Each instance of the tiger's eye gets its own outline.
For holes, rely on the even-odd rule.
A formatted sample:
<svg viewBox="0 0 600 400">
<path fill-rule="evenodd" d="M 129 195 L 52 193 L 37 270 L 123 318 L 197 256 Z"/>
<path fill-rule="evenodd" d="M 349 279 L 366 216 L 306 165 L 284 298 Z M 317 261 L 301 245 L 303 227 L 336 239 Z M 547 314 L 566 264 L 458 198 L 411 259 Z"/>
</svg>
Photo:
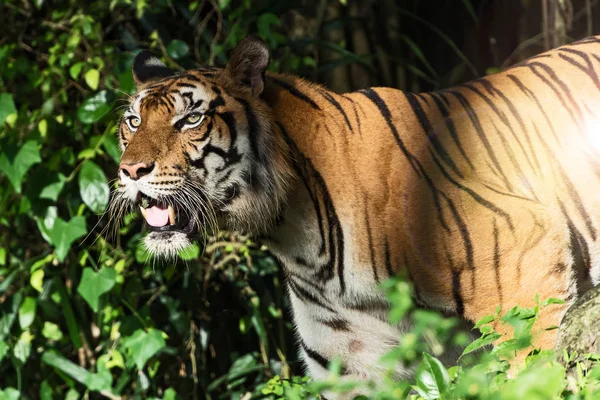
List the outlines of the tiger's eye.
<svg viewBox="0 0 600 400">
<path fill-rule="evenodd" d="M 190 124 L 192 124 L 197 123 L 200 119 L 201 118 L 200 114 L 196 113 L 193 113 L 186 118 L 186 122 Z"/>
<path fill-rule="evenodd" d="M 138 117 L 130 117 L 129 120 L 130 125 L 135 128 L 137 128 L 139 127 L 141 123 L 141 119 Z"/>
</svg>

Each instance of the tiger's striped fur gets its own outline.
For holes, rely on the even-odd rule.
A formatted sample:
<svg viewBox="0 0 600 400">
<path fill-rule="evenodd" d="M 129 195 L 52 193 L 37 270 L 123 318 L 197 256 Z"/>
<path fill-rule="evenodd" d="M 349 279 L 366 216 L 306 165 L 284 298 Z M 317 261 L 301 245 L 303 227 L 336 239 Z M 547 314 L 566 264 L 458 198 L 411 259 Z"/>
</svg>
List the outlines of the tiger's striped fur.
<svg viewBox="0 0 600 400">
<path fill-rule="evenodd" d="M 161 80 L 143 88 L 134 101 L 140 103 L 142 125 L 134 136 L 122 125 L 123 163 L 152 162 L 162 171 L 176 171 L 181 181 L 195 180 L 224 227 L 249 231 L 267 243 L 284 267 L 303 359 L 313 377 L 325 377 L 327 361 L 341 356 L 346 376 L 379 379 L 379 357 L 394 346 L 408 326 L 391 326 L 387 320 L 388 305 L 377 285 L 384 279 L 404 272 L 415 286 L 415 300 L 422 306 L 454 313 L 471 322 L 494 312 L 498 304 L 505 310 L 515 305 L 532 306 L 535 294 L 572 301 L 600 280 L 600 159 L 600 37 L 592 37 L 529 59 L 507 71 L 434 93 L 412 94 L 389 88 L 373 88 L 340 95 L 293 76 L 268 74 L 256 92 L 254 82 L 241 82 L 226 69 L 198 69 Z M 202 102 L 207 120 L 197 129 L 178 133 L 169 122 L 178 102 L 187 96 L 191 102 Z M 559 325 L 566 306 L 556 306 L 543 313 L 539 326 Z M 536 341 L 541 348 L 553 348 L 555 331 L 542 331 Z M 238 46 L 235 63 L 244 58 L 244 47 L 260 46 L 250 38 Z M 146 189 L 120 178 L 132 201 L 136 191 Z M 224 182 L 227 200 L 216 200 L 217 182 Z M 165 184 L 165 196 L 178 194 L 178 184 Z M 411 370 L 399 367 L 398 377 L 409 377 Z M 158 173 L 147 184 L 160 180 Z"/>
</svg>

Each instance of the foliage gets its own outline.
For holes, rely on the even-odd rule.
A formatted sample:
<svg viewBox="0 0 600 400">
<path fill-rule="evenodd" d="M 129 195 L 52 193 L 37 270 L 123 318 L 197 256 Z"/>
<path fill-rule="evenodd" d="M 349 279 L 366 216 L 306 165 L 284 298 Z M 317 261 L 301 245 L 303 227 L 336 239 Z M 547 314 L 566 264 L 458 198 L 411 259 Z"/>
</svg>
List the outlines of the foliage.
<svg viewBox="0 0 600 400">
<path fill-rule="evenodd" d="M 141 244 L 142 224 L 134 215 L 126 215 L 124 225 L 117 232 L 107 232 L 104 214 L 120 154 L 115 134 L 120 106 L 135 89 L 130 71 L 134 52 L 149 47 L 177 71 L 201 64 L 223 64 L 234 45 L 247 34 L 259 34 L 273 50 L 272 69 L 325 79 L 329 70 L 348 65 L 361 66 L 370 76 L 379 77 L 373 58 L 348 51 L 343 40 L 294 38 L 283 17 L 296 6 L 322 23 L 316 30 L 327 36 L 332 27 L 357 22 L 348 16 L 326 21 L 310 3 L 237 0 L 200 1 L 132 0 L 50 2 L 7 0 L 0 5 L 0 237 L 0 399 L 40 399 L 93 397 L 142 399 L 209 398 L 313 398 L 322 390 L 343 391 L 357 384 L 339 381 L 340 362 L 331 363 L 332 378 L 322 383 L 301 376 L 280 272 L 273 258 L 258 244 L 226 231 L 185 252 L 178 263 L 159 263 L 150 259 Z M 576 376 L 567 376 L 564 369 L 547 353 L 533 353 L 515 379 L 508 379 L 501 351 L 479 350 L 499 337 L 490 324 L 502 322 L 495 315 L 480 323 L 481 337 L 469 345 L 460 365 L 447 369 L 436 359 L 448 345 L 467 345 L 467 336 L 453 333 L 458 321 L 429 311 L 413 309 L 408 284 L 392 280 L 385 285 L 392 306 L 390 320 L 398 321 L 409 313 L 414 327 L 382 362 L 393 368 L 399 361 L 418 366 L 416 383 L 387 381 L 382 387 L 365 386 L 373 398 L 447 398 L 530 398 L 563 395 L 570 398 L 591 398 L 598 390 L 599 369 L 578 369 Z M 438 83 L 436 69 L 412 37 L 401 35 L 415 65 L 402 61 L 413 81 Z M 520 322 L 520 336 L 503 348 L 505 352 L 526 344 L 540 306 L 534 310 L 512 309 L 502 323 Z M 436 34 L 462 59 L 456 44 L 437 30 Z M 476 12 L 469 1 L 462 1 L 470 16 Z M 338 56 L 319 59 L 322 49 Z M 408 13 L 408 18 L 423 23 L 416 14 Z"/>
</svg>

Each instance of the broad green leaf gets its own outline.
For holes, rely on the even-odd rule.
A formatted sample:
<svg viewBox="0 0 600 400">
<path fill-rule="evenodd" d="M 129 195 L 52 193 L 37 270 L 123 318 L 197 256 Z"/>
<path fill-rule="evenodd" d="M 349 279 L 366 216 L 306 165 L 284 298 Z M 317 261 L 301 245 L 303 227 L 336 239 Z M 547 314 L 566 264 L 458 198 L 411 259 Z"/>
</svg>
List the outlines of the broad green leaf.
<svg viewBox="0 0 600 400">
<path fill-rule="evenodd" d="M 48 184 L 41 190 L 39 197 L 51 200 L 56 201 L 65 184 L 66 178 L 64 175 L 60 173 L 56 175 L 56 181 Z"/>
<path fill-rule="evenodd" d="M 37 305 L 37 299 L 30 297 L 25 297 L 19 309 L 19 313 L 18 317 L 20 326 L 23 330 L 28 328 L 33 322 L 35 318 Z"/>
<path fill-rule="evenodd" d="M 166 47 L 167 53 L 170 57 L 177 60 L 186 56 L 189 54 L 189 47 L 187 43 L 181 40 L 175 40 L 171 41 Z"/>
<path fill-rule="evenodd" d="M 110 104 L 114 98 L 114 95 L 110 92 L 103 90 L 84 101 L 82 105 L 78 108 L 77 113 L 78 119 L 85 124 L 94 124 L 108 114 L 111 109 L 111 105 Z"/>
<path fill-rule="evenodd" d="M 14 116 L 16 116 L 17 112 L 14 102 L 12 94 L 8 93 L 0 93 L 0 128 L 8 119 L 14 120 Z M 9 116 L 12 118 L 9 119 Z"/>
<path fill-rule="evenodd" d="M 141 370 L 149 359 L 160 351 L 166 344 L 161 332 L 158 330 L 152 330 L 146 333 L 143 329 L 138 329 L 129 337 L 123 339 L 122 344 L 139 370 Z"/>
<path fill-rule="evenodd" d="M 33 335 L 28 331 L 23 331 L 13 349 L 13 354 L 15 358 L 23 364 L 26 363 L 31 353 L 31 343 L 33 339 Z"/>
<path fill-rule="evenodd" d="M 103 212 L 109 201 L 110 190 L 103 171 L 98 165 L 91 161 L 87 161 L 83 166 L 79 174 L 79 188 L 82 199 L 87 206 L 93 211 L 97 213 Z"/>
<path fill-rule="evenodd" d="M 78 62 L 74 64 L 69 68 L 69 75 L 75 80 L 77 80 L 81 71 L 83 67 L 83 62 Z"/>
<path fill-rule="evenodd" d="M 417 387 L 415 388 L 424 399 L 438 399 L 444 394 L 450 382 L 450 378 L 447 370 L 439 360 L 426 353 L 423 353 L 423 359 L 417 370 L 416 379 Z"/>
<path fill-rule="evenodd" d="M 42 331 L 42 335 L 46 338 L 50 340 L 59 341 L 63 338 L 63 334 L 58 325 L 48 321 L 44 321 L 44 326 Z"/>
<path fill-rule="evenodd" d="M 109 371 L 105 371 L 98 373 L 92 373 L 72 362 L 56 352 L 48 349 L 42 356 L 42 362 L 64 373 L 75 380 L 85 385 L 89 390 L 96 391 L 106 390 L 110 392 L 112 383 L 112 377 Z"/>
<path fill-rule="evenodd" d="M 60 262 L 64 261 L 73 242 L 87 233 L 85 217 L 81 216 L 77 216 L 66 222 L 59 218 L 56 219 L 53 226 L 51 234 L 52 243 L 55 247 L 56 255 Z"/>
<path fill-rule="evenodd" d="M 24 143 L 18 150 L 12 160 L 9 157 L 6 153 L 0 153 L 0 171 L 3 171 L 15 189 L 16 192 L 20 193 L 23 179 L 29 169 L 35 164 L 41 161 L 40 153 L 38 148 L 38 144 L 35 141 L 31 140 Z"/>
<path fill-rule="evenodd" d="M 94 312 L 98 312 L 99 308 L 99 300 L 102 295 L 110 291 L 114 287 L 117 275 L 116 270 L 108 268 L 104 268 L 99 272 L 97 273 L 92 269 L 88 267 L 84 269 L 80 283 L 77 289 L 77 291 L 94 311 Z"/>
<path fill-rule="evenodd" d="M 84 76 L 84 79 L 88 86 L 93 90 L 97 90 L 99 82 L 100 76 L 100 72 L 96 69 L 91 69 L 86 72 Z"/>
<path fill-rule="evenodd" d="M 20 393 L 17 389 L 10 387 L 3 390 L 0 390 L 0 400 L 19 400 L 20 398 Z"/>
</svg>

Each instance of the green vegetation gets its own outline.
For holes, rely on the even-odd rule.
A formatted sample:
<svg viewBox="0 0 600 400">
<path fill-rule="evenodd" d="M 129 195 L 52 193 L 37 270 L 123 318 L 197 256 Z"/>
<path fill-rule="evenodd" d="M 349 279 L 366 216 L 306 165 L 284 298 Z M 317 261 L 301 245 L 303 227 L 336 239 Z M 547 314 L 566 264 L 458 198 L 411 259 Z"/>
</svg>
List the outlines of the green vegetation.
<svg viewBox="0 0 600 400">
<path fill-rule="evenodd" d="M 272 69 L 320 77 L 341 65 L 355 64 L 374 77 L 377 60 L 345 50 L 343 41 L 291 39 L 282 27 L 283 17 L 296 3 L 243 0 L 179 1 L 118 0 L 91 2 L 75 0 L 57 2 L 5 0 L 0 9 L 0 238 L 0 399 L 117 398 L 145 399 L 312 398 L 321 390 L 344 391 L 356 384 L 338 381 L 340 363 L 333 363 L 331 380 L 318 383 L 303 377 L 296 351 L 281 274 L 273 258 L 259 245 L 230 232 L 209 239 L 205 246 L 188 249 L 177 263 L 160 263 L 149 259 L 141 244 L 142 224 L 134 215 L 126 215 L 124 224 L 116 232 L 107 231 L 107 217 L 103 217 L 114 182 L 119 153 L 115 132 L 122 104 L 135 91 L 130 71 L 134 52 L 149 47 L 175 69 L 192 68 L 200 63 L 222 65 L 238 40 L 251 33 L 260 35 L 273 50 Z M 416 383 L 387 381 L 382 387 L 364 387 L 376 399 L 404 398 L 414 387 L 413 398 L 477 398 L 494 399 L 591 398 L 600 391 L 600 370 L 575 367 L 570 375 L 552 353 L 535 352 L 527 359 L 527 367 L 511 380 L 506 376 L 508 365 L 502 358 L 529 344 L 533 320 L 550 303 L 531 309 L 514 309 L 504 316 L 492 316 L 479 326 L 483 336 L 469 345 L 460 365 L 447 369 L 435 358 L 446 345 L 467 345 L 465 334 L 451 334 L 458 321 L 412 307 L 408 284 L 392 280 L 386 285 L 393 307 L 391 318 L 398 321 L 409 312 L 415 328 L 384 361 L 390 368 L 400 361 L 418 366 Z M 416 65 L 404 63 L 413 86 L 431 81 L 436 72 L 412 38 L 402 36 Z M 517 327 L 518 337 L 495 349 L 470 353 L 498 338 L 490 324 L 495 321 Z M 324 25 L 323 31 L 354 19 L 343 16 Z M 318 50 L 323 48 L 341 57 L 318 60 Z M 425 341 L 435 344 L 421 361 Z M 471 16 L 475 12 L 469 1 L 462 1 Z"/>
</svg>

